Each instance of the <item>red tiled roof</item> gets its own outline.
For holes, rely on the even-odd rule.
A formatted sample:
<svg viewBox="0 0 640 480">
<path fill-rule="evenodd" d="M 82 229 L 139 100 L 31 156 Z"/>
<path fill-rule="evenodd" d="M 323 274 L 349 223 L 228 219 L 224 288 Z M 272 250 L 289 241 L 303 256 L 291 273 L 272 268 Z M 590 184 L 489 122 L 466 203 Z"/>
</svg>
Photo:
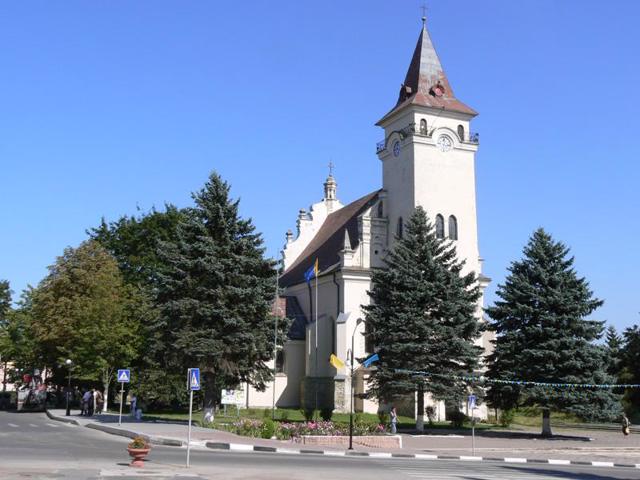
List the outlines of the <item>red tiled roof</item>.
<svg viewBox="0 0 640 480">
<path fill-rule="evenodd" d="M 475 116 L 477 112 L 455 98 L 452 88 L 444 71 L 427 30 L 424 25 L 418 41 L 395 107 L 379 121 L 378 125 L 392 114 L 408 105 L 412 104 L 459 112 Z"/>
<path fill-rule="evenodd" d="M 319 270 L 321 271 L 335 264 L 340 260 L 338 254 L 344 247 L 344 229 L 348 230 L 352 250 L 358 245 L 358 216 L 376 200 L 379 191 L 375 191 L 330 214 L 324 222 L 318 232 L 296 260 L 284 273 L 280 279 L 280 285 L 284 287 L 304 282 L 304 273 L 310 268 L 317 257 L 319 264 Z"/>
</svg>

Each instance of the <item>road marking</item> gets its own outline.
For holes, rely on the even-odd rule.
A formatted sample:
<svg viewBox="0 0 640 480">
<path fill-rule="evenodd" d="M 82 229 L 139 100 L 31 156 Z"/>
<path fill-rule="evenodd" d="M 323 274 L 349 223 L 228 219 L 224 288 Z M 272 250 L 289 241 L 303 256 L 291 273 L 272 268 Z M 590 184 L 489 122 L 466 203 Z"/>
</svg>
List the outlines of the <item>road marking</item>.
<svg viewBox="0 0 640 480">
<path fill-rule="evenodd" d="M 549 459 L 548 462 L 549 464 L 556 465 L 570 465 L 570 460 L 553 459 Z"/>
<path fill-rule="evenodd" d="M 369 455 L 369 457 L 378 458 L 392 458 L 392 454 L 391 453 L 381 452 L 370 452 Z"/>
<path fill-rule="evenodd" d="M 253 451 L 253 445 L 241 444 L 236 444 L 230 443 L 230 450 L 249 451 Z"/>
<path fill-rule="evenodd" d="M 343 451 L 325 450 L 324 453 L 325 455 L 334 456 L 345 456 L 345 452 Z"/>
<path fill-rule="evenodd" d="M 592 461 L 592 466 L 601 467 L 614 467 L 614 463 L 612 462 L 594 461 Z"/>
<path fill-rule="evenodd" d="M 511 457 L 507 457 L 503 459 L 505 462 L 514 463 L 527 463 L 527 459 L 525 458 Z"/>
<path fill-rule="evenodd" d="M 50 423 L 45 424 L 53 428 L 58 428 L 58 425 L 57 425 Z"/>
<path fill-rule="evenodd" d="M 15 424 L 11 423 L 8 423 L 8 427 L 9 426 L 13 428 L 19 428 L 19 426 Z"/>
<path fill-rule="evenodd" d="M 30 422 L 29 426 L 35 428 L 39 428 L 39 426 L 31 423 Z"/>
<path fill-rule="evenodd" d="M 439 456 L 435 455 L 421 454 L 416 454 L 415 457 L 416 459 L 431 460 L 437 460 Z"/>
<path fill-rule="evenodd" d="M 478 456 L 459 456 L 460 460 L 465 461 L 482 461 L 482 457 Z"/>
</svg>

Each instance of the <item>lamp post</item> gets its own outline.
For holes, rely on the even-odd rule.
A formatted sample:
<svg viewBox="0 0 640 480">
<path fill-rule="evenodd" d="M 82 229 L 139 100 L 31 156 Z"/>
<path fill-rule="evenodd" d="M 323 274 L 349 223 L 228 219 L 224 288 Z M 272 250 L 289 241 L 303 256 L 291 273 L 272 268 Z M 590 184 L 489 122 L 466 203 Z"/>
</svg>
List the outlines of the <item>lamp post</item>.
<svg viewBox="0 0 640 480">
<path fill-rule="evenodd" d="M 71 368 L 73 363 L 71 359 L 67 359 L 65 362 L 66 366 L 67 364 L 68 372 L 68 386 L 66 396 L 66 416 L 70 416 L 70 406 L 71 384 Z"/>
<path fill-rule="evenodd" d="M 351 349 L 351 374 L 350 378 L 351 378 L 350 386 L 351 390 L 350 399 L 351 403 L 350 408 L 349 438 L 349 445 L 348 449 L 353 451 L 352 439 L 353 441 L 353 423 L 354 401 L 354 337 L 359 325 L 365 321 L 361 318 L 358 318 L 352 334 Z"/>
</svg>

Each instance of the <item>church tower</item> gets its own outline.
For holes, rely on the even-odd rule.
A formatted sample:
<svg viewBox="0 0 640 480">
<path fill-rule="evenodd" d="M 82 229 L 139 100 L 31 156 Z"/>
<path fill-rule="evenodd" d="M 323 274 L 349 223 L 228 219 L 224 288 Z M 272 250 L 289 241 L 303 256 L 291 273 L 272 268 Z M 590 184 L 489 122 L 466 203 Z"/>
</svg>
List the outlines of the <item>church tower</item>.
<svg viewBox="0 0 640 480">
<path fill-rule="evenodd" d="M 377 153 L 383 167 L 383 189 L 386 195 L 384 211 L 389 225 L 389 247 L 393 245 L 396 236 L 402 236 L 406 224 L 416 206 L 422 206 L 426 211 L 439 237 L 451 239 L 455 242 L 459 258 L 466 260 L 466 271 L 475 271 L 480 277 L 481 263 L 478 249 L 475 181 L 475 155 L 478 148 L 478 135 L 470 132 L 470 122 L 478 113 L 456 98 L 436 52 L 426 27 L 426 19 L 422 18 L 423 26 L 396 104 L 377 124 L 384 129 L 385 137 L 377 146 Z M 481 285 L 486 286 L 488 280 L 481 276 Z"/>
</svg>

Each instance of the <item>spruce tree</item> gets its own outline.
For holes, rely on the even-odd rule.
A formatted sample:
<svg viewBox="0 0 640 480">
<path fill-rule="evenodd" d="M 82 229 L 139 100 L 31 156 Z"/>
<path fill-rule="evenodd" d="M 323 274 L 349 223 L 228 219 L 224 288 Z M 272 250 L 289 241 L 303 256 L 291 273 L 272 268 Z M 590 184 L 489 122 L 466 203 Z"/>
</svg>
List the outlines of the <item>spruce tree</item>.
<svg viewBox="0 0 640 480">
<path fill-rule="evenodd" d="M 276 290 L 275 262 L 264 258 L 263 240 L 255 230 L 251 220 L 242 219 L 238 213 L 239 202 L 229 198 L 230 186 L 213 172 L 203 189 L 192 195 L 196 206 L 188 210 L 179 223 L 176 242 L 163 243 L 160 256 L 165 266 L 159 276 L 159 289 L 158 296 L 162 313 L 156 330 L 162 333 L 168 362 L 181 368 L 185 376 L 187 367 L 201 367 L 204 393 L 205 421 L 212 421 L 215 404 L 220 389 L 237 386 L 241 382 L 248 382 L 261 390 L 271 378 L 271 370 L 265 365 L 273 356 L 274 318 L 270 312 Z M 285 322 L 279 322 L 279 337 L 285 332 Z"/>
<path fill-rule="evenodd" d="M 614 326 L 610 325 L 606 330 L 605 341 L 605 346 L 607 353 L 608 365 L 606 371 L 616 379 L 618 378 L 620 371 L 620 360 L 622 344 L 622 337 L 617 332 Z"/>
<path fill-rule="evenodd" d="M 586 280 L 579 277 L 573 268 L 574 258 L 568 256 L 569 250 L 564 244 L 555 241 L 542 229 L 537 229 L 524 249 L 524 259 L 512 263 L 504 284 L 498 286 L 497 296 L 501 299 L 485 311 L 491 319 L 490 328 L 496 332 L 495 349 L 489 357 L 488 378 L 555 383 L 609 384 L 614 381 L 606 372 L 606 350 L 593 342 L 602 336 L 604 322 L 585 319 L 604 302 L 594 297 Z M 499 408 L 512 408 L 520 405 L 541 407 L 543 416 L 543 435 L 551 435 L 550 409 L 568 411 L 588 420 L 612 419 L 619 411 L 617 397 L 610 390 L 594 389 L 575 389 L 541 386 L 529 386 L 492 384 L 488 392 L 491 403 Z"/>
<path fill-rule="evenodd" d="M 621 350 L 620 375 L 620 380 L 622 383 L 635 384 L 640 384 L 640 328 L 637 324 L 626 329 L 623 334 L 623 345 Z M 633 419 L 634 423 L 638 423 L 640 419 L 640 389 L 636 388 L 631 388 L 626 391 L 624 397 L 625 410 Z"/>
<path fill-rule="evenodd" d="M 459 406 L 467 391 L 467 385 L 451 376 L 471 373 L 476 368 L 481 349 L 473 343 L 482 331 L 476 315 L 480 294 L 475 272 L 463 274 L 464 262 L 457 260 L 455 245 L 446 239 L 438 239 L 425 211 L 418 206 L 407 225 L 405 237 L 397 239 L 394 247 L 385 258 L 383 268 L 373 270 L 372 277 L 371 304 L 365 307 L 368 334 L 378 350 L 380 360 L 372 374 L 370 393 L 388 402 L 397 397 L 418 391 L 418 429 L 422 428 L 424 408 L 422 391 L 429 391 L 435 399 L 445 400 Z M 398 369 L 429 372 L 432 376 L 417 377 L 407 373 L 398 373 Z"/>
</svg>

